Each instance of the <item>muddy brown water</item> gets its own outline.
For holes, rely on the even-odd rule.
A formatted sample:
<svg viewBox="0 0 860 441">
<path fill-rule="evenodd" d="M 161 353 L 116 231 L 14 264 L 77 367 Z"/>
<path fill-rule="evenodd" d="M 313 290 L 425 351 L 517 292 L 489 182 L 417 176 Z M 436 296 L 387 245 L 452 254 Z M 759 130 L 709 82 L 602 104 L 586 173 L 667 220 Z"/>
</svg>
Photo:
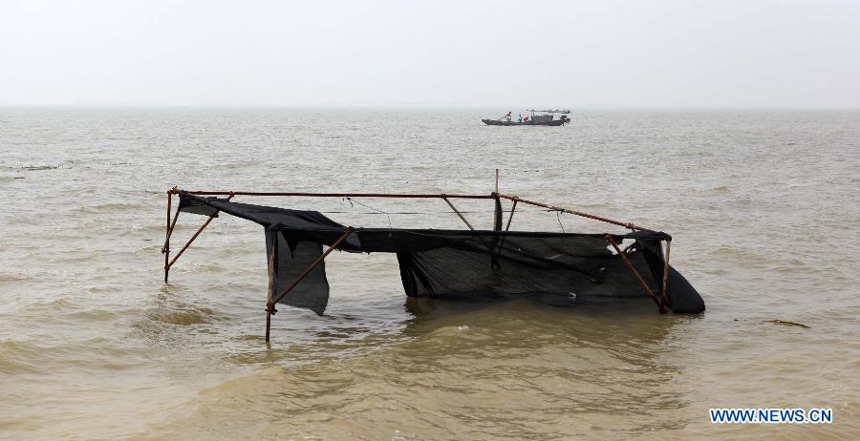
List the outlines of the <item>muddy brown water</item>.
<svg viewBox="0 0 860 441">
<path fill-rule="evenodd" d="M 0 111 L 0 263 L 0 439 L 856 439 L 860 433 L 860 314 L 857 237 L 860 232 L 860 115 L 857 111 L 575 111 L 566 127 L 485 127 L 479 119 L 499 110 L 283 109 L 7 109 Z M 709 310 L 698 316 L 659 316 L 648 300 L 617 303 L 585 302 L 566 307 L 531 298 L 475 303 L 406 301 L 393 256 L 333 254 L 327 266 L 333 294 L 325 317 L 283 306 L 274 318 L 271 347 L 263 343 L 266 272 L 263 233 L 257 225 L 223 216 L 214 222 L 173 268 L 169 285 L 162 282 L 162 246 L 167 188 L 292 191 L 490 192 L 495 168 L 500 168 L 502 191 L 664 230 L 673 235 L 672 262 L 701 291 Z M 461 227 L 441 201 L 241 199 L 250 202 L 323 210 L 339 222 L 358 226 Z M 707 419 L 710 407 L 829 407 L 835 415 L 832 425 L 714 426 Z M 615 231 L 609 225 L 525 208 L 516 214 L 511 228 L 594 232 Z M 493 207 L 486 201 L 458 202 L 474 224 L 489 226 Z M 181 215 L 173 250 L 202 223 L 203 217 Z M 797 321 L 808 329 L 771 320 Z"/>
</svg>

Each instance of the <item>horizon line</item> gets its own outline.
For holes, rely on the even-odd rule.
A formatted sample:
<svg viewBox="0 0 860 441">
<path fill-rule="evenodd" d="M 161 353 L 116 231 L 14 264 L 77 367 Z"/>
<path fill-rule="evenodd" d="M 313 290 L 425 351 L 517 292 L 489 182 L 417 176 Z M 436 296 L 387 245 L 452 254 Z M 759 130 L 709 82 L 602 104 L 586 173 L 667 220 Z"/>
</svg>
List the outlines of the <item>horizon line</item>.
<svg viewBox="0 0 860 441">
<path fill-rule="evenodd" d="M 327 104 L 315 105 L 301 104 L 279 105 L 257 104 L 81 104 L 4 104 L 0 103 L 0 109 L 163 109 L 315 109 L 467 109 L 483 109 L 494 108 L 505 109 L 534 108 L 534 106 L 506 106 L 489 104 L 471 105 L 437 104 L 359 104 L 355 105 L 343 104 Z M 742 105 L 660 106 L 602 105 L 583 105 L 579 106 L 542 106 L 551 109 L 578 110 L 860 110 L 860 105 L 854 106 L 823 106 L 817 105 L 795 106 L 756 106 Z"/>
</svg>

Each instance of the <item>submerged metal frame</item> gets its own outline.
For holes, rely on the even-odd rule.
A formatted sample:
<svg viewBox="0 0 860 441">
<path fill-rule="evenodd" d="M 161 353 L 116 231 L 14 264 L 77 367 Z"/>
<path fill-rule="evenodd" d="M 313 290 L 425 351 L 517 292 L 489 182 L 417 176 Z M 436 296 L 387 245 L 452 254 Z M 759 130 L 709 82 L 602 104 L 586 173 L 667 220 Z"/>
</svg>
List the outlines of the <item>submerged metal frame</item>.
<svg viewBox="0 0 860 441">
<path fill-rule="evenodd" d="M 167 208 L 165 242 L 162 248 L 164 256 L 164 282 L 168 283 L 169 272 L 171 268 L 202 232 L 218 214 L 217 210 L 204 222 L 174 257 L 170 260 L 170 240 L 177 223 L 180 211 L 179 207 L 172 213 L 172 196 L 182 193 L 198 196 L 227 196 L 227 200 L 231 200 L 234 196 L 350 198 L 442 199 L 473 232 L 475 229 L 449 199 L 506 199 L 512 201 L 512 207 L 504 231 L 508 232 L 518 203 L 535 206 L 620 226 L 635 231 L 655 231 L 638 225 L 526 199 L 516 196 L 499 193 L 497 168 L 495 183 L 495 191 L 488 195 L 462 194 L 408 194 L 386 193 L 351 193 L 273 192 L 229 191 L 204 191 L 198 190 L 184 191 L 174 187 L 167 191 Z M 266 323 L 265 342 L 270 342 L 271 316 L 277 312 L 275 305 L 296 286 L 333 251 L 354 232 L 354 228 L 350 226 L 344 234 L 313 262 L 277 296 L 272 296 L 274 286 L 271 277 L 272 255 L 268 256 L 270 271 L 270 287 L 266 307 Z M 608 232 L 605 239 L 611 245 L 640 284 L 648 297 L 656 303 L 661 314 L 665 314 L 669 303 L 668 292 L 669 259 L 671 239 L 666 239 L 663 277 L 660 298 L 657 297 Z"/>
</svg>

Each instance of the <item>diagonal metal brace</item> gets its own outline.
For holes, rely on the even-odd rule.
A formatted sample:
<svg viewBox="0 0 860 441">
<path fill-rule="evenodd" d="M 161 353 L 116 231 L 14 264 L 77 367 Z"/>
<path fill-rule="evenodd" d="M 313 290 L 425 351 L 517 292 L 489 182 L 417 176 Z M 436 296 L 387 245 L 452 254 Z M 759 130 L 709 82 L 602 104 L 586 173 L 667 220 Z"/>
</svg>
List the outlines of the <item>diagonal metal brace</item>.
<svg viewBox="0 0 860 441">
<path fill-rule="evenodd" d="M 336 241 L 319 257 L 307 267 L 303 273 L 293 280 L 293 282 L 278 295 L 274 299 L 270 299 L 267 304 L 267 309 L 266 336 L 265 341 L 268 342 L 270 335 L 271 315 L 275 315 L 275 305 L 287 294 L 293 289 L 317 266 L 344 241 L 346 240 L 348 236 L 354 232 L 354 228 L 350 226 L 342 236 Z M 274 265 L 274 256 L 271 256 L 269 265 Z"/>
<path fill-rule="evenodd" d="M 187 243 L 183 247 L 175 257 L 167 264 L 166 269 L 169 269 L 187 249 L 215 217 L 219 213 L 216 210 L 206 221 L 195 233 Z M 232 193 L 226 200 L 228 201 L 233 198 Z M 177 208 L 177 217 L 179 212 Z M 172 233 L 172 227 L 170 231 Z"/>
<path fill-rule="evenodd" d="M 441 197 L 450 207 L 460 218 L 469 228 L 470 230 L 474 231 L 474 227 L 470 224 L 463 214 L 454 206 L 446 196 L 447 195 L 442 195 Z"/>
<path fill-rule="evenodd" d="M 648 296 L 658 305 L 659 311 L 662 315 L 667 312 L 664 304 L 658 299 L 642 277 L 629 260 L 625 254 L 618 246 L 611 235 L 607 234 L 606 239 L 616 251 L 628 268 L 634 275 Z"/>
</svg>

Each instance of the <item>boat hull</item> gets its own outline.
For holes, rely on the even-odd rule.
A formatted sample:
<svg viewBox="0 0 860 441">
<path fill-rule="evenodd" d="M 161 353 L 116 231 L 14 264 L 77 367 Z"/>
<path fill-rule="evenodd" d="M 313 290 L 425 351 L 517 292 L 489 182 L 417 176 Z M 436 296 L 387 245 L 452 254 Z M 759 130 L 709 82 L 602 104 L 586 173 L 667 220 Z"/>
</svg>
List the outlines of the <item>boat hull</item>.
<svg viewBox="0 0 860 441">
<path fill-rule="evenodd" d="M 570 120 L 566 118 L 564 119 L 555 120 L 535 121 L 523 121 L 525 122 L 499 120 L 485 119 L 481 119 L 486 125 L 505 126 L 560 126 L 570 121 Z"/>
</svg>

